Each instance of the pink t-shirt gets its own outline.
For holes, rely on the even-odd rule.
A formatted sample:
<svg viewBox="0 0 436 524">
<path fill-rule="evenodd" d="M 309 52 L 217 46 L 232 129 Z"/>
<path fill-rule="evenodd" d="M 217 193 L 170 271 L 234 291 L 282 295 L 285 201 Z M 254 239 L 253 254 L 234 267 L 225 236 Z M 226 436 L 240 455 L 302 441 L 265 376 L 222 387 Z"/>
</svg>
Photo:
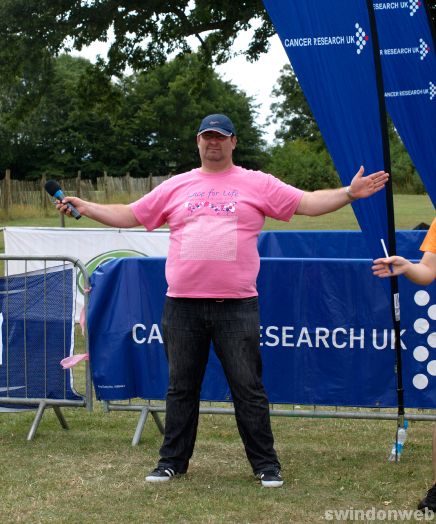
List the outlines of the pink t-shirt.
<svg viewBox="0 0 436 524">
<path fill-rule="evenodd" d="M 131 208 L 138 221 L 150 231 L 167 223 L 170 229 L 170 245 L 166 265 L 167 295 L 171 297 L 206 298 L 243 298 L 257 295 L 256 282 L 260 264 L 256 241 L 267 216 L 280 220 L 287 221 L 294 215 L 304 192 L 286 184 L 269 174 L 234 166 L 229 170 L 218 173 L 205 173 L 198 169 L 174 176 L 137 201 L 131 204 Z"/>
</svg>

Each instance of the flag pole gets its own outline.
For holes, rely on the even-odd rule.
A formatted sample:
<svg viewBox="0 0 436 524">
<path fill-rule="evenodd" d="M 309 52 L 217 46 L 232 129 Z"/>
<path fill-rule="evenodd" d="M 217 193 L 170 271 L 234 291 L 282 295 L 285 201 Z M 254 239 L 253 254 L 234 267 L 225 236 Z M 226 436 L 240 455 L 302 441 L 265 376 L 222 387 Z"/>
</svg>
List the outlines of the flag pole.
<svg viewBox="0 0 436 524">
<path fill-rule="evenodd" d="M 382 70 L 375 14 L 372 0 L 367 0 L 369 18 L 373 40 L 374 59 L 376 74 L 377 89 L 379 101 L 384 167 L 385 171 L 389 172 L 390 176 L 385 188 L 387 216 L 388 238 L 388 247 L 389 255 L 396 255 L 396 244 L 394 210 L 391 165 L 386 107 L 385 103 Z M 405 412 L 402 367 L 400 315 L 400 307 L 398 281 L 398 277 L 394 276 L 390 278 L 391 304 L 391 311 L 394 329 L 396 362 L 397 395 L 398 411 L 397 428 L 404 426 L 404 418 Z"/>
</svg>

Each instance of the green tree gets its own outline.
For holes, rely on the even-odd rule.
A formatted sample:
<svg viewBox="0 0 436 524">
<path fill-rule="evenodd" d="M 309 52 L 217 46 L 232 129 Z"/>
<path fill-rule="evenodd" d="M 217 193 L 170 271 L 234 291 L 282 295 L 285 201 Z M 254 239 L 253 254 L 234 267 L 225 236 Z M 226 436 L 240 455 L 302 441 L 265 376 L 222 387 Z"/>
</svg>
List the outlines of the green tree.
<svg viewBox="0 0 436 524">
<path fill-rule="evenodd" d="M 271 106 L 271 120 L 279 126 L 276 132 L 277 144 L 269 150 L 270 159 L 268 165 L 268 170 L 286 182 L 303 189 L 310 190 L 340 186 L 340 181 L 328 152 L 325 146 L 324 141 L 294 72 L 290 65 L 284 65 L 272 95 L 276 100 Z"/>
<path fill-rule="evenodd" d="M 38 144 L 43 147 L 40 127 L 34 123 L 39 119 L 35 116 L 35 104 L 29 104 L 29 83 L 24 79 L 13 84 L 0 84 L 0 169 L 11 168 L 14 172 L 19 172 L 21 168 L 27 172 L 32 172 L 35 159 L 38 154 Z M 40 101 L 43 97 L 41 92 L 37 97 Z"/>
<path fill-rule="evenodd" d="M 43 91 L 26 109 L 22 111 L 23 95 L 20 82 L 16 82 L 13 86 L 7 85 L 0 86 L 0 136 L 6 147 L 0 151 L 0 169 L 11 168 L 14 178 L 31 178 L 38 177 L 44 172 L 66 172 L 72 175 L 84 166 L 92 169 L 92 162 L 98 159 L 100 172 L 105 163 L 107 152 L 113 144 L 113 121 L 120 93 L 107 75 L 84 59 L 63 55 L 52 63 L 50 78 Z"/>
<path fill-rule="evenodd" d="M 395 192 L 410 194 L 421 194 L 425 193 L 425 188 L 419 176 L 410 157 L 390 119 L 388 121 L 388 127 L 390 148 L 392 179 L 393 188 Z"/>
<path fill-rule="evenodd" d="M 108 74 L 86 61 L 85 67 L 77 70 L 65 87 L 65 95 L 69 99 L 64 103 L 68 110 L 65 120 L 56 132 L 56 140 L 52 158 L 63 172 L 74 174 L 79 168 L 84 174 L 92 177 L 96 176 L 104 170 L 112 170 L 113 151 L 118 147 L 117 140 L 117 128 L 123 105 L 123 93 L 119 86 L 113 82 Z M 66 60 L 62 65 L 69 68 L 68 62 L 81 60 L 64 55 L 61 59 Z M 65 68 L 61 67 L 59 71 L 59 84 L 63 82 Z"/>
<path fill-rule="evenodd" d="M 254 27 L 253 37 L 244 53 L 251 61 L 269 49 L 269 39 L 275 32 L 268 15 L 261 0 L 95 0 L 0 0 L 0 71 L 4 82 L 23 75 L 24 69 L 35 67 L 42 72 L 47 58 L 75 49 L 79 50 L 96 41 L 107 42 L 110 34 L 114 35 L 105 65 L 110 74 L 121 75 L 127 65 L 137 72 L 165 62 L 168 56 L 176 52 L 183 53 L 191 51 L 193 43 L 199 43 L 203 57 L 208 61 L 224 62 L 232 56 L 231 46 L 240 32 Z M 436 19 L 436 5 L 429 1 L 428 8 L 434 23 Z"/>
<path fill-rule="evenodd" d="M 270 120 L 276 124 L 280 124 L 275 136 L 281 140 L 289 140 L 302 139 L 317 142 L 322 142 L 322 137 L 315 119 L 313 116 L 296 76 L 291 66 L 287 64 L 282 69 L 276 85 L 273 90 L 272 96 L 278 100 L 271 105 L 271 112 L 272 116 Z"/>
<path fill-rule="evenodd" d="M 331 159 L 329 155 L 325 149 L 321 149 L 313 142 L 297 138 L 297 139 L 274 146 L 270 152 L 270 159 L 267 165 L 267 170 L 287 183 L 304 190 L 312 191 L 318 189 L 335 187 L 339 187 L 341 184 Z"/>
<path fill-rule="evenodd" d="M 230 83 L 222 81 L 210 68 L 203 66 L 196 55 L 181 56 L 148 72 L 129 76 L 114 83 L 107 73 L 83 59 L 62 55 L 53 64 L 50 82 L 35 104 L 23 114 L 14 103 L 20 96 L 20 83 L 16 84 L 15 89 L 9 86 L 0 86 L 0 147 L 0 169 L 11 168 L 15 177 L 38 177 L 44 172 L 74 176 L 79 168 L 85 176 L 95 177 L 105 169 L 112 175 L 120 175 L 129 170 L 133 176 L 164 175 L 171 171 L 183 171 L 199 165 L 195 138 L 199 122 L 207 113 L 226 112 L 234 119 L 240 141 L 235 157 L 236 162 L 252 168 L 260 168 L 264 160 L 263 145 L 260 129 L 255 125 L 256 109 L 252 100 Z"/>
<path fill-rule="evenodd" d="M 107 41 L 111 31 L 114 36 L 108 55 L 107 69 L 113 74 L 121 74 L 127 65 L 134 70 L 146 69 L 165 62 L 171 53 L 191 51 L 192 41 L 199 43 L 204 56 L 209 60 L 213 57 L 218 61 L 226 61 L 231 55 L 231 46 L 239 32 L 250 28 L 255 20 L 260 27 L 255 30 L 253 39 L 246 51 L 247 56 L 252 59 L 268 49 L 268 39 L 274 32 L 261 0 L 243 0 L 236 2 L 232 0 L 169 0 L 165 2 L 158 0 L 89 0 L 85 1 L 65 0 L 0 0 L 0 71 L 21 75 L 22 67 L 30 60 L 34 64 L 43 59 L 46 53 L 53 56 L 73 48 L 79 50 L 95 41 Z"/>
<path fill-rule="evenodd" d="M 255 125 L 256 109 L 252 100 L 230 83 L 222 81 L 215 72 L 201 64 L 198 55 L 190 54 L 175 59 L 146 73 L 135 74 L 125 79 L 121 84 L 124 95 L 124 103 L 117 129 L 117 142 L 123 150 L 117 161 L 136 175 L 150 174 L 163 175 L 171 171 L 184 171 L 197 166 L 199 161 L 195 139 L 199 123 L 206 114 L 221 112 L 228 114 L 235 124 L 240 142 L 235 154 L 235 161 L 251 168 L 260 168 L 264 160 L 261 130 Z"/>
</svg>

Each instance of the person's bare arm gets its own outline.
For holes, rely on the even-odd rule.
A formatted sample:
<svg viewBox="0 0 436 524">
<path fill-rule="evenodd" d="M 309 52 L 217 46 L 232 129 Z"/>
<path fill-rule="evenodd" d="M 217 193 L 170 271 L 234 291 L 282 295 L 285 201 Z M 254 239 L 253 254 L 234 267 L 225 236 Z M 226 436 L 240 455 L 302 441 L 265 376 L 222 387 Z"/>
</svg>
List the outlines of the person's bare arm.
<svg viewBox="0 0 436 524">
<path fill-rule="evenodd" d="M 425 252 L 420 262 L 418 263 L 413 263 L 406 259 L 400 256 L 394 256 L 385 258 L 381 258 L 374 260 L 374 265 L 372 266 L 373 274 L 381 278 L 390 277 L 403 274 L 405 276 L 414 283 L 421 285 L 430 285 L 436 277 L 436 254 L 431 252 Z"/>
<path fill-rule="evenodd" d="M 80 214 L 87 217 L 109 226 L 123 228 L 128 228 L 140 225 L 129 205 L 117 204 L 99 204 L 83 200 L 76 197 L 65 197 L 62 202 L 59 202 L 56 206 L 59 211 L 67 215 L 72 213 L 66 205 L 68 201 L 78 210 Z"/>
<path fill-rule="evenodd" d="M 364 177 L 363 175 L 364 169 L 362 165 L 359 170 L 352 180 L 350 186 L 334 189 L 319 190 L 312 192 L 305 192 L 296 211 L 298 215 L 317 216 L 338 210 L 353 201 L 357 199 L 370 197 L 377 192 L 383 189 L 390 175 L 382 170 Z"/>
</svg>

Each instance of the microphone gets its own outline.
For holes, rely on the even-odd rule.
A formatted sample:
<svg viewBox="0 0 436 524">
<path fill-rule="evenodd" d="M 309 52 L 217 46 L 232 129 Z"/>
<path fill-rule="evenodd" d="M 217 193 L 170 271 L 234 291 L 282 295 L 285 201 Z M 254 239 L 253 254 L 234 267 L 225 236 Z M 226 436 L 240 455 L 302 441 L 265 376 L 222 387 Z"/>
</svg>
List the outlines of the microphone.
<svg viewBox="0 0 436 524">
<path fill-rule="evenodd" d="M 65 196 L 59 184 L 54 180 L 48 180 L 45 185 L 45 189 L 47 192 L 53 199 L 61 201 L 65 198 Z M 81 218 L 81 214 L 79 212 L 69 201 L 66 205 L 70 210 L 73 217 L 77 220 Z"/>
</svg>

